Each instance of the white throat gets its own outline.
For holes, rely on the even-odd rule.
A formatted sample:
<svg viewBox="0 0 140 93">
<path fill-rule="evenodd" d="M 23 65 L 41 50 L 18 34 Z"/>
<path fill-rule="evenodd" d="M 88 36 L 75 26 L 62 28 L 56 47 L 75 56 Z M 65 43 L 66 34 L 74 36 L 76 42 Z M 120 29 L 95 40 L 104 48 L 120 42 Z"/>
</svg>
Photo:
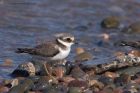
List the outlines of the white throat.
<svg viewBox="0 0 140 93">
<path fill-rule="evenodd" d="M 68 43 L 63 41 L 59 39 L 57 39 L 59 43 L 60 43 L 65 46 L 66 46 L 66 49 L 64 49 L 61 47 L 59 47 L 59 51 L 60 51 L 57 55 L 52 58 L 52 60 L 60 60 L 65 59 L 69 54 L 71 49 L 71 45 L 74 43 Z"/>
</svg>

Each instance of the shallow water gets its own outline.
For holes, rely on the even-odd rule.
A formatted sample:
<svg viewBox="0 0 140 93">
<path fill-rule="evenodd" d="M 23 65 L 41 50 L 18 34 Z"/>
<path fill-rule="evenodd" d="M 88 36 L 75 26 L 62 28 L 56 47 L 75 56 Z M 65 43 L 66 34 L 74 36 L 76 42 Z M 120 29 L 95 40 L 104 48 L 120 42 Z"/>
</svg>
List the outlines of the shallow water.
<svg viewBox="0 0 140 93">
<path fill-rule="evenodd" d="M 126 48 L 114 47 L 113 44 L 116 40 L 123 39 L 129 39 L 140 40 L 139 35 L 125 35 L 121 33 L 119 29 L 112 29 L 110 30 L 101 28 L 100 25 L 101 20 L 108 16 L 113 15 L 119 16 L 121 20 L 122 26 L 126 26 L 134 22 L 139 20 L 140 12 L 139 5 L 140 7 L 140 0 L 68 0 L 70 1 L 64 0 L 0 0 L 0 52 L 1 50 L 0 57 L 0 64 L 2 64 L 4 60 L 8 58 L 13 60 L 14 66 L 11 68 L 0 68 L 1 72 L 0 71 L 1 76 L 6 76 L 16 67 L 21 63 L 27 61 L 32 56 L 25 54 L 17 54 L 13 51 L 18 47 L 31 47 L 35 46 L 38 42 L 42 42 L 43 40 L 52 38 L 53 34 L 60 32 L 68 32 L 74 34 L 78 43 L 79 44 L 74 46 L 70 55 L 68 59 L 72 61 L 75 54 L 75 47 L 83 47 L 90 51 L 97 59 L 101 58 L 105 58 L 112 57 L 112 53 L 116 51 L 124 50 L 128 50 L 132 48 Z M 103 33 L 106 33 L 110 35 L 112 39 L 107 43 L 99 42 L 103 39 L 98 36 Z M 94 51 L 95 47 L 99 49 L 99 51 Z M 104 61 L 102 59 L 101 63 Z M 94 60 L 93 63 L 94 65 Z"/>
</svg>

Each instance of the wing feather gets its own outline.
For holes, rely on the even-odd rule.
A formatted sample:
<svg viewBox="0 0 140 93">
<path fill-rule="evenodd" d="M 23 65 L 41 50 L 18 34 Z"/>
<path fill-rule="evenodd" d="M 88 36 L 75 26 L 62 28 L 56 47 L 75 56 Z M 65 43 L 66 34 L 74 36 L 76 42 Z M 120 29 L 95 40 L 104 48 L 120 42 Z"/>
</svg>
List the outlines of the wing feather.
<svg viewBox="0 0 140 93">
<path fill-rule="evenodd" d="M 35 52 L 35 55 L 45 56 L 50 57 L 54 56 L 58 53 L 59 53 L 58 45 L 57 45 L 53 43 L 45 43 L 40 45 L 39 45 L 34 48 Z"/>
</svg>

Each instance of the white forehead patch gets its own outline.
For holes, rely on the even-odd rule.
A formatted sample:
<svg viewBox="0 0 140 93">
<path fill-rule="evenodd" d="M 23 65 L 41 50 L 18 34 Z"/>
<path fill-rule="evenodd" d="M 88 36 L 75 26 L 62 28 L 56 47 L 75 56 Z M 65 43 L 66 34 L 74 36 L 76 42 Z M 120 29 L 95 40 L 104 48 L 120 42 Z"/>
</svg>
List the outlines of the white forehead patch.
<svg viewBox="0 0 140 93">
<path fill-rule="evenodd" d="M 60 37 L 64 36 L 64 33 L 60 33 L 53 35 L 56 37 Z"/>
<path fill-rule="evenodd" d="M 74 37 L 69 33 L 60 33 L 53 35 L 58 38 L 61 37 L 67 38 L 70 37 Z"/>
</svg>

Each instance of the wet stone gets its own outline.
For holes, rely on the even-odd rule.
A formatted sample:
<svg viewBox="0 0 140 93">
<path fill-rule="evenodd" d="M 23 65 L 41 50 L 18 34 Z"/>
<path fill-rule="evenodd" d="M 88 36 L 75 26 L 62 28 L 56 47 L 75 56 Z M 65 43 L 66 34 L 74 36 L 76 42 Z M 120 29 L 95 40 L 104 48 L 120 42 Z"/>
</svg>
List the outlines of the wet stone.
<svg viewBox="0 0 140 93">
<path fill-rule="evenodd" d="M 82 53 L 86 51 L 84 50 L 86 49 L 80 47 L 76 48 L 76 53 L 77 55 Z"/>
<path fill-rule="evenodd" d="M 138 50 L 133 50 L 129 52 L 128 55 L 137 56 L 135 57 L 140 57 L 140 51 Z"/>
<path fill-rule="evenodd" d="M 45 93 L 67 93 L 67 87 L 63 85 L 52 85 L 54 86 L 50 86 L 46 88 L 46 89 L 41 92 Z"/>
<path fill-rule="evenodd" d="M 124 73 L 120 75 L 121 76 L 114 79 L 114 83 L 118 86 L 123 86 L 125 84 L 129 83 L 131 80 L 131 76 L 128 74 Z"/>
<path fill-rule="evenodd" d="M 41 76 L 40 78 L 35 84 L 33 88 L 33 90 L 43 90 L 51 86 L 53 81 L 54 80 L 50 77 L 46 76 Z"/>
<path fill-rule="evenodd" d="M 113 93 L 113 89 L 108 87 L 106 87 L 102 90 L 106 93 Z"/>
<path fill-rule="evenodd" d="M 9 93 L 8 90 L 9 92 L 9 88 L 4 86 L 0 85 L 0 93 Z"/>
<path fill-rule="evenodd" d="M 12 87 L 8 93 L 22 93 L 26 92 L 32 88 L 33 87 L 33 83 L 32 80 L 28 79 L 25 79 L 25 80 L 21 82 L 21 83 L 16 86 Z"/>
<path fill-rule="evenodd" d="M 140 85 L 135 83 L 129 83 L 131 84 L 126 84 L 128 85 L 124 86 L 124 90 L 126 91 L 130 91 L 132 93 L 138 93 L 139 90 L 140 92 Z"/>
<path fill-rule="evenodd" d="M 37 80 L 39 80 L 41 76 L 31 76 L 27 78 L 30 79 L 35 83 L 39 81 Z"/>
<path fill-rule="evenodd" d="M 93 59 L 93 55 L 91 53 L 87 52 L 85 52 L 78 54 L 75 58 L 76 62 L 80 62 L 87 61 Z"/>
<path fill-rule="evenodd" d="M 89 84 L 90 86 L 97 86 L 100 85 L 100 84 L 104 86 L 104 84 L 101 82 L 98 81 L 96 78 L 95 79 L 91 79 L 89 80 Z M 101 83 L 102 83 L 102 84 Z"/>
<path fill-rule="evenodd" d="M 82 92 L 81 88 L 77 87 L 70 87 L 68 91 L 68 93 L 82 93 Z"/>
<path fill-rule="evenodd" d="M 105 72 L 104 76 L 106 77 L 110 77 L 109 78 L 113 79 L 119 76 L 117 73 L 109 72 Z"/>
<path fill-rule="evenodd" d="M 131 91 L 125 90 L 127 91 L 123 91 L 123 93 L 133 93 Z"/>
<path fill-rule="evenodd" d="M 130 25 L 122 30 L 122 32 L 127 33 L 140 33 L 140 22 L 136 22 L 131 24 Z"/>
<path fill-rule="evenodd" d="M 98 80 L 104 84 L 104 85 L 108 85 L 113 83 L 113 79 L 109 77 L 107 77 L 103 75 L 104 76 L 101 76 Z"/>
<path fill-rule="evenodd" d="M 61 77 L 63 78 L 59 79 L 59 82 L 63 82 L 67 84 L 76 79 L 70 76 L 66 76 L 68 77 Z"/>
<path fill-rule="evenodd" d="M 42 62 L 31 62 L 33 63 L 35 67 L 35 71 L 36 75 L 43 76 L 47 75 L 46 71 L 45 70 L 44 64 L 46 63 Z"/>
<path fill-rule="evenodd" d="M 93 84 L 89 84 L 91 85 L 90 88 L 92 91 L 97 92 L 103 89 L 104 88 L 104 84 L 103 83 L 96 80 L 92 80 L 88 82 Z"/>
<path fill-rule="evenodd" d="M 65 75 L 66 71 L 66 68 L 63 66 L 56 66 L 58 67 L 53 67 L 52 70 L 53 77 L 54 76 L 58 77 L 56 78 L 61 78 Z"/>
<path fill-rule="evenodd" d="M 10 88 L 11 88 L 18 85 L 19 83 L 19 79 L 15 79 L 17 78 L 9 80 L 4 80 L 3 83 L 4 85 Z"/>
<path fill-rule="evenodd" d="M 66 73 L 64 74 L 69 75 L 70 74 L 75 65 L 73 62 L 67 62 L 65 66 L 66 68 Z"/>
<path fill-rule="evenodd" d="M 41 91 L 45 89 L 50 86 L 52 86 L 48 83 L 44 82 L 40 82 L 36 83 L 32 90 L 37 91 Z"/>
<path fill-rule="evenodd" d="M 117 17 L 113 16 L 108 16 L 110 17 L 107 17 L 104 19 L 103 20 L 101 23 L 101 26 L 104 28 L 118 28 L 120 24 L 119 19 Z"/>
<path fill-rule="evenodd" d="M 33 76 L 35 75 L 35 69 L 34 65 L 30 62 L 26 63 L 24 63 L 19 65 L 12 73 L 11 75 L 14 77 L 19 77 L 20 76 L 24 77 Z"/>
<path fill-rule="evenodd" d="M 72 77 L 77 78 L 75 79 L 80 79 L 87 80 L 88 78 L 88 74 L 85 73 L 79 66 L 75 66 L 72 70 L 71 73 Z"/>
<path fill-rule="evenodd" d="M 138 72 L 134 75 L 139 78 L 140 76 L 140 72 Z"/>
<path fill-rule="evenodd" d="M 85 89 L 84 93 L 93 93 L 92 90 L 88 90 L 90 89 L 86 90 Z"/>
<path fill-rule="evenodd" d="M 82 89 L 88 88 L 88 85 L 86 81 L 75 80 L 71 81 L 68 85 L 68 87 L 78 87 Z"/>
<path fill-rule="evenodd" d="M 123 93 L 123 89 L 121 88 L 115 88 L 113 92 L 114 93 Z"/>
</svg>

